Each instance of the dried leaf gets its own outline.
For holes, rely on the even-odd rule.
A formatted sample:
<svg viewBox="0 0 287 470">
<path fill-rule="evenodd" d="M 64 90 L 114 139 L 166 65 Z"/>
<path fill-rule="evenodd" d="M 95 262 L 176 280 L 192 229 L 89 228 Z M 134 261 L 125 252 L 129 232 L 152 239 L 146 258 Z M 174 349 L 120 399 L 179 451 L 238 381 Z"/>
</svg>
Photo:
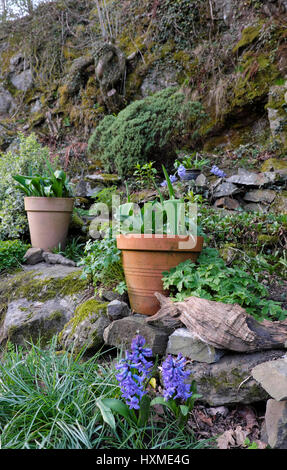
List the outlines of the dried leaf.
<svg viewBox="0 0 287 470">
<path fill-rule="evenodd" d="M 199 411 L 197 413 L 197 418 L 201 420 L 201 421 L 209 426 L 213 426 L 213 422 L 211 418 L 212 417 L 207 417 L 203 412 Z"/>
<path fill-rule="evenodd" d="M 216 442 L 219 449 L 227 449 L 235 445 L 235 441 L 233 436 L 234 432 L 232 429 L 226 431 L 220 436 L 219 437 Z"/>
<path fill-rule="evenodd" d="M 254 427 L 259 427 L 257 419 L 255 413 L 252 408 L 248 407 L 245 407 L 238 413 L 245 419 L 246 423 L 246 428 L 250 430 Z"/>
<path fill-rule="evenodd" d="M 245 442 L 246 438 L 250 432 L 247 430 L 243 430 L 241 426 L 237 426 L 234 432 L 234 437 L 238 446 L 243 446 Z"/>
</svg>

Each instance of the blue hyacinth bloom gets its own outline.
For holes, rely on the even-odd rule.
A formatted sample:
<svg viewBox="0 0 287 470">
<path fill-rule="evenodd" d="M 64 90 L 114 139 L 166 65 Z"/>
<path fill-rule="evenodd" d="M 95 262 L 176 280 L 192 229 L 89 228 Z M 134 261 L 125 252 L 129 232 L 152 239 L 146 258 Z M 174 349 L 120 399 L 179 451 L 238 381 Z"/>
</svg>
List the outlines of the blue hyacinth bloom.
<svg viewBox="0 0 287 470">
<path fill-rule="evenodd" d="M 186 384 L 185 381 L 190 374 L 190 372 L 183 371 L 186 363 L 185 359 L 180 353 L 177 358 L 173 358 L 170 354 L 167 358 L 162 365 L 162 376 L 164 387 L 163 393 L 165 400 L 174 399 L 179 398 L 183 400 L 187 400 L 192 394 L 190 390 L 191 386 L 190 384 Z"/>
<path fill-rule="evenodd" d="M 227 176 L 225 172 L 224 171 L 219 169 L 216 165 L 213 165 L 213 166 L 210 171 L 213 174 L 221 178 L 223 178 Z"/>
<path fill-rule="evenodd" d="M 131 347 L 132 352 L 126 352 L 126 358 L 120 361 L 116 368 L 120 372 L 116 376 L 120 386 L 122 395 L 130 409 L 139 409 L 142 396 L 146 394 L 144 387 L 144 382 L 150 378 L 153 365 L 153 363 L 145 359 L 152 356 L 152 352 L 150 348 L 144 348 L 145 340 L 142 336 L 138 335 L 133 339 Z"/>
<path fill-rule="evenodd" d="M 180 178 L 180 179 L 184 179 L 186 175 L 186 167 L 185 169 L 184 165 L 181 164 L 178 168 L 177 172 Z"/>
<path fill-rule="evenodd" d="M 175 175 L 169 175 L 170 182 L 173 184 L 174 183 L 178 180 L 177 179 Z M 165 180 L 161 183 L 161 187 L 163 187 L 167 186 L 167 181 Z"/>
</svg>

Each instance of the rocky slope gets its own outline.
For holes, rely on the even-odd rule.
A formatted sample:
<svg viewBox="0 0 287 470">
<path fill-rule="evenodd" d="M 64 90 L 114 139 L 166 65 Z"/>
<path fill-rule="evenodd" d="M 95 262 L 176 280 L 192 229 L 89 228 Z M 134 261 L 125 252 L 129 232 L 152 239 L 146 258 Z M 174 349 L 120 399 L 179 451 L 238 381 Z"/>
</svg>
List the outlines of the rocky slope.
<svg viewBox="0 0 287 470">
<path fill-rule="evenodd" d="M 176 2 L 169 0 L 129 0 L 122 2 L 111 0 L 107 3 L 107 9 L 99 14 L 94 2 L 87 0 L 80 2 L 64 0 L 41 6 L 34 15 L 1 25 L 0 40 L 0 146 L 5 151 L 19 131 L 36 132 L 44 142 L 78 156 L 82 155 L 91 132 L 105 115 L 118 112 L 133 101 L 170 86 L 184 86 L 190 99 L 202 102 L 207 116 L 201 126 L 196 140 L 187 144 L 209 151 L 219 150 L 232 151 L 242 145 L 257 145 L 273 155 L 283 155 L 287 144 L 286 137 L 287 122 L 286 118 L 285 81 L 287 70 L 287 2 L 283 0 L 262 1 L 198 0 L 183 0 Z"/>
</svg>

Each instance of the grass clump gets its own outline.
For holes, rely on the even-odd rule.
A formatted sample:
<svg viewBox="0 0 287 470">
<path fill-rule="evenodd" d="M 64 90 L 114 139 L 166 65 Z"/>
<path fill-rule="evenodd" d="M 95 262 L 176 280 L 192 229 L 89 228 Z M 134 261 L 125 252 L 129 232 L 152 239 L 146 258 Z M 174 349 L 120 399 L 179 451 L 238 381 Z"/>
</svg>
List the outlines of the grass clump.
<svg viewBox="0 0 287 470">
<path fill-rule="evenodd" d="M 1 359 L 0 370 L 0 449 L 154 449 L 197 448 L 205 446 L 205 442 L 196 443 L 191 433 L 178 427 L 171 418 L 167 418 L 161 423 L 153 419 L 144 427 L 131 427 L 125 419 L 118 417 L 115 430 L 106 424 L 97 405 L 97 399 L 118 397 L 120 392 L 115 376 L 115 370 L 109 361 L 104 362 L 102 353 L 98 352 L 89 359 L 84 360 L 84 351 L 74 356 L 73 351 L 67 352 L 57 351 L 57 343 L 55 337 L 49 348 L 44 350 L 33 344 L 28 351 L 9 344 Z"/>
</svg>

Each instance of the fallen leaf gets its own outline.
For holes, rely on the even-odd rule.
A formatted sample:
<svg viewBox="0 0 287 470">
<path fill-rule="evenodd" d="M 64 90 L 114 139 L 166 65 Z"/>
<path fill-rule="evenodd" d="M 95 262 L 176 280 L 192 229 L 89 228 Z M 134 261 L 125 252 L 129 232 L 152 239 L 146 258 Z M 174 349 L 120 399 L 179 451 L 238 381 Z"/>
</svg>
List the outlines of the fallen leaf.
<svg viewBox="0 0 287 470">
<path fill-rule="evenodd" d="M 197 418 L 201 420 L 201 421 L 209 426 L 213 426 L 213 422 L 211 418 L 212 417 L 207 417 L 203 412 L 199 411 L 198 410 L 197 417 Z"/>
<path fill-rule="evenodd" d="M 255 413 L 252 408 L 248 407 L 246 407 L 241 410 L 240 410 L 239 414 L 245 419 L 246 423 L 246 428 L 251 430 L 254 427 L 259 427 L 257 419 Z"/>
<path fill-rule="evenodd" d="M 220 435 L 216 441 L 219 449 L 227 449 L 235 445 L 235 441 L 233 436 L 234 432 L 233 430 L 226 430 L 221 436 Z"/>
<path fill-rule="evenodd" d="M 243 430 L 241 426 L 237 426 L 234 432 L 234 437 L 238 446 L 243 446 L 245 442 L 246 438 L 250 433 L 251 432 L 247 430 Z"/>
</svg>

